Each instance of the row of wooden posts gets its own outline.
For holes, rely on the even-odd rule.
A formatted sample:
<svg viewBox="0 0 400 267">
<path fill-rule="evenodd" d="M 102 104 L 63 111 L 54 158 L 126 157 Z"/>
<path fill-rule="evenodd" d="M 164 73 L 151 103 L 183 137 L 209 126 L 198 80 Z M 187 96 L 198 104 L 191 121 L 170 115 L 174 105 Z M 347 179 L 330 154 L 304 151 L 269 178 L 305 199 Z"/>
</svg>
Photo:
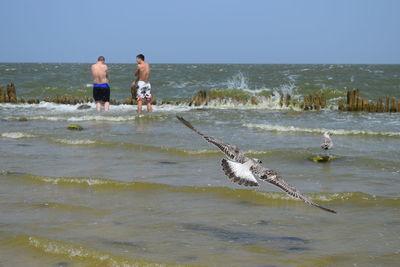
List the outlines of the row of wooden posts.
<svg viewBox="0 0 400 267">
<path fill-rule="evenodd" d="M 93 102 L 93 98 L 88 96 L 80 97 L 65 95 L 60 96 L 60 95 L 50 97 L 46 97 L 42 99 L 37 98 L 32 98 L 26 99 L 22 97 L 17 99 L 16 89 L 15 84 L 11 83 L 4 88 L 0 87 L 0 103 L 20 103 L 37 104 L 41 101 L 50 102 L 60 104 L 70 104 L 74 105 L 79 104 Z M 124 104 L 137 104 L 136 95 L 132 94 L 132 98 L 127 98 L 121 103 L 112 98 L 109 103 L 113 105 Z M 152 104 L 156 103 L 154 97 L 152 100 Z"/>
<path fill-rule="evenodd" d="M 359 89 L 354 89 L 356 90 L 351 90 L 347 92 L 347 97 L 346 102 L 340 100 L 338 104 L 338 109 L 342 111 L 365 112 L 376 112 L 380 113 L 387 112 L 400 112 L 400 102 L 398 102 L 394 96 L 391 97 L 387 96 L 383 97 L 379 97 L 376 102 L 361 98 Z"/>
<path fill-rule="evenodd" d="M 348 91 L 346 101 L 342 100 L 338 101 L 338 108 L 340 111 L 361 112 L 400 112 L 400 100 L 398 103 L 394 96 L 379 97 L 376 102 L 362 98 L 358 89 Z M 304 110 L 319 110 L 327 107 L 327 99 L 325 95 L 313 94 L 304 96 L 304 100 L 302 102 L 294 101 L 290 94 L 281 94 L 280 105 L 288 107 L 293 106 L 298 106 Z M 0 103 L 27 103 L 31 104 L 38 103 L 42 100 L 35 98 L 26 100 L 23 98 L 17 98 L 16 89 L 15 85 L 11 83 L 4 88 L 0 87 Z M 93 102 L 92 98 L 87 96 L 79 98 L 74 96 L 63 95 L 65 96 L 44 97 L 43 101 L 64 104 L 75 104 Z M 190 100 L 189 105 L 198 106 L 206 104 L 210 101 L 219 98 L 223 100 L 224 96 L 217 95 L 213 90 L 209 91 L 201 90 Z M 247 101 L 254 105 L 258 104 L 258 99 L 254 96 L 247 98 L 243 98 L 243 96 L 239 96 L 234 100 L 241 101 Z M 136 100 L 133 91 L 132 93 L 132 98 L 128 98 L 121 103 L 123 104 L 136 104 Z M 122 104 L 113 99 L 109 102 L 112 104 Z M 153 98 L 152 103 L 156 105 L 156 101 Z M 167 100 L 160 103 L 169 103 Z"/>
<path fill-rule="evenodd" d="M 0 103 L 7 102 L 13 103 L 17 103 L 17 98 L 15 85 L 11 83 L 6 86 L 6 89 L 0 87 Z"/>
</svg>

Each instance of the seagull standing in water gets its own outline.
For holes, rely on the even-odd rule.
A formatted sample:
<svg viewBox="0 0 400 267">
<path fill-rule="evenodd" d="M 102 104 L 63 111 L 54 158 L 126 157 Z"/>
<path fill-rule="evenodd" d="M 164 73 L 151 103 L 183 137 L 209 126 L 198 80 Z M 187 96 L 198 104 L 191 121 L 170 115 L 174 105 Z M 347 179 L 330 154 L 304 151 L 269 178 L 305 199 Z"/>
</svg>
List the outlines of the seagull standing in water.
<svg viewBox="0 0 400 267">
<path fill-rule="evenodd" d="M 326 131 L 323 136 L 324 138 L 324 140 L 322 144 L 321 143 L 321 148 L 326 151 L 326 153 L 324 157 L 325 160 L 329 160 L 330 158 L 330 156 L 328 150 L 329 150 L 333 147 L 333 143 L 331 137 L 332 133 L 328 131 Z"/>
<path fill-rule="evenodd" d="M 321 148 L 324 150 L 329 150 L 333 147 L 333 143 L 331 137 L 329 137 L 333 134 L 332 133 L 328 131 L 326 132 L 325 132 L 323 136 L 324 138 L 324 140 L 322 144 L 321 143 Z"/>
<path fill-rule="evenodd" d="M 324 207 L 310 200 L 294 187 L 285 182 L 281 176 L 274 170 L 265 168 L 261 165 L 261 161 L 257 159 L 247 157 L 239 150 L 237 146 L 227 143 L 221 141 L 205 134 L 204 134 L 193 127 L 191 123 L 187 121 L 182 117 L 176 116 L 180 122 L 201 136 L 207 141 L 216 146 L 224 153 L 227 158 L 222 159 L 222 168 L 225 173 L 231 181 L 231 182 L 246 186 L 260 186 L 255 176 L 257 176 L 262 180 L 270 183 L 278 187 L 294 198 L 302 200 L 311 205 L 332 213 L 336 213 L 335 211 Z"/>
</svg>

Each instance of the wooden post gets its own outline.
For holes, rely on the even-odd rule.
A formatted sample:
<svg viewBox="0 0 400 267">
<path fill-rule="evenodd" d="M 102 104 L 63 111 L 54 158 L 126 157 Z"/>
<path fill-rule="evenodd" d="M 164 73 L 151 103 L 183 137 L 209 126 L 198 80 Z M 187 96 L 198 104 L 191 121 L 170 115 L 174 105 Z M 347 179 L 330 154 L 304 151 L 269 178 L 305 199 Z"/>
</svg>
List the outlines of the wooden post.
<svg viewBox="0 0 400 267">
<path fill-rule="evenodd" d="M 322 95 L 321 98 L 321 108 L 325 108 L 327 105 L 327 100 L 325 95 Z"/>
<path fill-rule="evenodd" d="M 390 97 L 386 96 L 385 108 L 385 112 L 389 112 L 390 108 L 389 103 L 389 98 Z"/>
<path fill-rule="evenodd" d="M 356 111 L 358 110 L 359 94 L 359 89 L 357 89 L 353 91 L 353 102 L 352 111 Z"/>
<path fill-rule="evenodd" d="M 380 96 L 377 101 L 377 112 L 382 113 L 383 111 L 383 106 L 382 99 Z"/>
<path fill-rule="evenodd" d="M 17 102 L 16 93 L 16 89 L 13 83 L 7 85 L 7 90 L 8 102 L 15 103 Z"/>
<path fill-rule="evenodd" d="M 357 97 L 357 101 L 356 106 L 357 111 L 362 111 L 362 107 L 363 99 L 359 97 Z"/>
<path fill-rule="evenodd" d="M 4 101 L 4 94 L 3 89 L 4 88 L 0 87 L 0 103 L 3 103 Z"/>
<path fill-rule="evenodd" d="M 303 105 L 304 105 L 303 109 L 305 110 L 309 110 L 309 97 L 307 96 L 304 97 L 304 101 Z"/>
<path fill-rule="evenodd" d="M 320 102 L 320 98 L 317 94 L 315 97 L 315 108 L 316 110 L 320 110 L 321 106 Z"/>
<path fill-rule="evenodd" d="M 397 112 L 397 105 L 396 98 L 393 96 L 391 99 L 391 103 L 390 112 Z"/>
<path fill-rule="evenodd" d="M 285 102 L 287 108 L 289 106 L 291 102 L 291 98 L 290 94 L 286 94 L 286 97 Z"/>
<path fill-rule="evenodd" d="M 355 99 L 355 90 L 351 91 L 350 94 L 349 105 L 348 110 L 350 111 L 354 111 Z"/>
<path fill-rule="evenodd" d="M 365 112 L 369 111 L 369 104 L 368 100 L 364 99 L 362 99 L 361 104 L 361 111 Z"/>
<path fill-rule="evenodd" d="M 347 93 L 347 105 L 350 106 L 351 98 L 352 94 L 350 90 L 348 90 Z"/>
<path fill-rule="evenodd" d="M 310 106 L 309 109 L 311 110 L 315 110 L 315 96 L 313 95 L 309 95 L 310 102 Z"/>
</svg>

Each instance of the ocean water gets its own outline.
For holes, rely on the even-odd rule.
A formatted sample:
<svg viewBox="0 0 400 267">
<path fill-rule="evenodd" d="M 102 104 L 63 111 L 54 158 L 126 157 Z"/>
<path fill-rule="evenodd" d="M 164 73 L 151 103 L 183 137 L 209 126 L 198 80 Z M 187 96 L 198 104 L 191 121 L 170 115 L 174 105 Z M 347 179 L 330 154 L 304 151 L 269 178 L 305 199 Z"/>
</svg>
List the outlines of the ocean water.
<svg viewBox="0 0 400 267">
<path fill-rule="evenodd" d="M 400 98 L 400 65 L 179 65 L 153 64 L 152 89 L 157 99 L 188 99 L 199 90 L 215 89 L 253 94 L 272 94 L 257 106 L 226 100 L 199 107 L 191 107 L 183 101 L 181 105 L 155 105 L 153 113 L 139 117 L 131 105 L 112 105 L 108 113 L 97 113 L 94 104 L 87 110 L 78 110 L 76 106 L 42 102 L 38 104 L 0 104 L 0 266 L 296 266 L 398 266 L 400 258 L 400 113 L 352 113 L 336 111 L 336 101 L 345 97 L 347 89 L 359 88 L 363 97 L 371 99 L 386 95 Z M 27 98 L 60 95 L 91 96 L 89 64 L 22 64 L 0 63 L 0 87 L 12 81 L 17 85 L 17 96 Z M 248 155 L 262 160 L 264 166 L 279 171 L 287 182 L 293 185 L 314 201 L 339 213 L 331 214 L 291 198 L 272 185 L 261 182 L 258 188 L 247 188 L 231 184 L 221 169 L 222 153 L 180 123 L 175 115 L 182 116 L 203 132 L 238 146 Z M 286 92 L 297 98 L 313 92 L 324 92 L 329 98 L 329 107 L 320 111 L 301 111 L 279 106 L 279 95 Z M 134 66 L 126 64 L 110 64 L 111 96 L 120 101 L 130 96 L 129 86 Z M 329 153 L 336 158 L 328 163 L 315 163 L 311 158 L 324 153 L 319 147 L 325 130 L 333 132 L 334 147 Z M 72 132 L 66 128 L 71 124 L 80 124 L 85 130 Z"/>
</svg>

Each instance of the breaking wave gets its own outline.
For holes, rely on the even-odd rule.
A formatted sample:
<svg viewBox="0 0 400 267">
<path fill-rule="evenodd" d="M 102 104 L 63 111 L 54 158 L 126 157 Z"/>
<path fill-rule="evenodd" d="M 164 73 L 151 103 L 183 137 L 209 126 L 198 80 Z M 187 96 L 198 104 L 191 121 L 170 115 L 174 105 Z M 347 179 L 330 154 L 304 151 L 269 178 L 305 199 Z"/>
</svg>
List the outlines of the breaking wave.
<svg viewBox="0 0 400 267">
<path fill-rule="evenodd" d="M 315 128 L 307 128 L 303 127 L 289 126 L 269 124 L 243 124 L 244 127 L 259 129 L 268 131 L 277 132 L 293 132 L 309 133 L 322 134 L 327 131 L 329 131 L 335 135 L 361 135 L 382 136 L 400 136 L 400 132 L 385 132 L 375 131 L 355 130 L 337 129 Z"/>
<path fill-rule="evenodd" d="M 55 138 L 51 140 L 53 140 L 58 143 L 70 145 L 87 145 L 96 144 L 96 141 L 87 139 L 88 140 L 74 139 L 59 139 Z"/>
<path fill-rule="evenodd" d="M 1 137 L 6 138 L 16 139 L 27 138 L 33 138 L 37 136 L 28 133 L 20 132 L 3 132 L 5 133 L 1 133 Z"/>
<path fill-rule="evenodd" d="M 175 193 L 177 192 L 191 194 L 211 194 L 221 198 L 228 198 L 234 200 L 248 201 L 255 204 L 272 205 L 278 202 L 295 201 L 299 201 L 282 192 L 271 192 L 254 189 L 235 189 L 227 187 L 177 186 L 173 185 L 145 182 L 128 182 L 110 179 L 91 177 L 55 177 L 27 174 L 12 175 L 14 181 L 18 180 L 23 183 L 43 183 L 64 186 L 81 186 L 92 187 L 104 190 L 110 190 L 114 191 L 123 190 L 131 190 L 143 192 L 148 191 L 155 191 L 167 193 Z M 360 192 L 333 192 L 329 193 L 306 193 L 305 195 L 314 201 L 319 202 L 340 203 L 357 203 L 364 206 L 398 206 L 400 203 L 400 198 L 392 198 L 373 195 Z"/>
<path fill-rule="evenodd" d="M 9 240 L 5 244 L 12 247 L 19 246 L 23 246 L 38 249 L 42 255 L 50 254 L 64 257 L 67 259 L 73 259 L 78 260 L 86 266 L 104 266 L 115 267 L 123 266 L 127 267 L 140 266 L 158 267 L 165 266 L 179 266 L 172 264 L 155 262 L 129 258 L 102 251 L 70 242 L 58 241 L 34 235 L 22 235 Z"/>
</svg>

